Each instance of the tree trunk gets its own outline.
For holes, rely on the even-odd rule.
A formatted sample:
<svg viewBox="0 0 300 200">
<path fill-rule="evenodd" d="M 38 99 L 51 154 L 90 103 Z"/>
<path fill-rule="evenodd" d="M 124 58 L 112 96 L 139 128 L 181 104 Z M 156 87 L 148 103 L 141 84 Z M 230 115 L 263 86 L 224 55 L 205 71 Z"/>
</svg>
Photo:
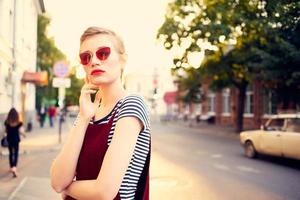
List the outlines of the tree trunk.
<svg viewBox="0 0 300 200">
<path fill-rule="evenodd" d="M 238 90 L 239 94 L 238 95 L 238 100 L 236 114 L 236 132 L 239 133 L 243 130 L 243 117 L 245 105 L 246 91 L 248 83 L 247 82 L 243 82 L 239 85 Z"/>
</svg>

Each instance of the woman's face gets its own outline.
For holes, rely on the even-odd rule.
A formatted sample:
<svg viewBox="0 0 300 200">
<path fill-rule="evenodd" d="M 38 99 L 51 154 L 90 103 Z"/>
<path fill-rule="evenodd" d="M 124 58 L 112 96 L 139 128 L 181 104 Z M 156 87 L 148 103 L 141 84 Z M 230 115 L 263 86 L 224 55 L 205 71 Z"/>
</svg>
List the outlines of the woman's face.
<svg viewBox="0 0 300 200">
<path fill-rule="evenodd" d="M 89 37 L 83 41 L 80 47 L 80 54 L 88 51 L 91 56 L 90 61 L 85 65 L 83 65 L 85 71 L 87 76 L 88 81 L 93 84 L 98 85 L 109 84 L 120 78 L 121 73 L 121 69 L 123 66 L 120 55 L 115 48 L 114 39 L 111 35 L 99 34 Z M 107 55 L 109 57 L 104 56 L 100 59 L 96 56 L 96 51 L 102 55 Z M 107 52 L 110 48 L 110 54 L 108 55 Z"/>
</svg>

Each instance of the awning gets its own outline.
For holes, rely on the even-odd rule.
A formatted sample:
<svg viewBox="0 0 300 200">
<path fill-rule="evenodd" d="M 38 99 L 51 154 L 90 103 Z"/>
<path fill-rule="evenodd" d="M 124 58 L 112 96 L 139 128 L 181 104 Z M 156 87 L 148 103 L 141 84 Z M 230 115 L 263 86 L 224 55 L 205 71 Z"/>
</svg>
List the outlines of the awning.
<svg viewBox="0 0 300 200">
<path fill-rule="evenodd" d="M 165 96 L 163 97 L 166 104 L 172 104 L 176 102 L 177 100 L 177 91 L 173 91 L 171 92 L 167 92 L 163 95 Z"/>
<path fill-rule="evenodd" d="M 37 72 L 31 72 L 25 71 L 23 74 L 21 81 L 25 83 L 31 83 L 35 84 L 39 86 L 43 86 L 48 85 L 48 75 L 47 71 Z"/>
</svg>

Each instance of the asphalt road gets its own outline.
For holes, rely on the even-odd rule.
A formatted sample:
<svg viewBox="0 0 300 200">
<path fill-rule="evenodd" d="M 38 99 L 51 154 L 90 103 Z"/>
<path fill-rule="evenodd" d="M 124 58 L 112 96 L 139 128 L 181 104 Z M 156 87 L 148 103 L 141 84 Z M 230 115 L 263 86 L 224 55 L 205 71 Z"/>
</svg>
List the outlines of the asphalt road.
<svg viewBox="0 0 300 200">
<path fill-rule="evenodd" d="M 152 123 L 152 153 L 150 173 L 151 178 L 150 183 L 150 194 L 151 200 L 201 200 L 246 200 L 250 199 L 261 200 L 293 200 L 300 199 L 300 162 L 298 161 L 284 159 L 265 156 L 261 156 L 254 160 L 244 157 L 242 148 L 239 143 L 238 138 L 226 135 L 222 129 L 214 129 L 212 132 L 208 127 L 188 128 L 178 124 L 169 125 L 157 123 Z M 38 137 L 27 138 L 22 144 L 33 150 L 20 156 L 19 170 L 20 175 L 17 179 L 13 179 L 8 171 L 8 165 L 7 156 L 0 156 L 0 200 L 8 199 L 11 195 L 11 200 L 56 199 L 60 198 L 51 190 L 49 182 L 49 169 L 52 161 L 58 152 L 57 148 L 50 147 L 49 145 L 57 141 L 57 136 L 50 128 L 47 133 L 45 128 L 45 134 L 38 133 Z M 45 146 L 37 146 L 34 144 L 41 143 Z"/>
<path fill-rule="evenodd" d="M 222 129 L 218 129 L 219 133 L 214 134 L 210 134 L 206 132 L 199 127 L 196 130 L 179 125 L 152 123 L 152 132 L 154 159 L 156 155 L 174 166 L 180 167 L 182 174 L 172 173 L 168 181 L 173 180 L 173 185 L 168 188 L 168 199 L 199 199 L 246 200 L 250 199 L 261 200 L 295 200 L 300 199 L 300 162 L 298 161 L 266 156 L 261 156 L 257 159 L 248 159 L 243 154 L 243 150 L 239 143 L 238 137 L 232 137 L 222 133 Z M 179 188 L 186 187 L 188 188 L 184 194 L 177 192 Z M 161 189 L 159 193 L 163 194 L 166 187 Z"/>
</svg>

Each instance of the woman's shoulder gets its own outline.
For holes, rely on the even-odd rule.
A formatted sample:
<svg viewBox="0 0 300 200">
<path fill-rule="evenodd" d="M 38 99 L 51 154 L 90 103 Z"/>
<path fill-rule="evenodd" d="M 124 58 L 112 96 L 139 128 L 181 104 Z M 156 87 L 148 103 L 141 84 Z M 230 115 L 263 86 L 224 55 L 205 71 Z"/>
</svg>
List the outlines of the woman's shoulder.
<svg viewBox="0 0 300 200">
<path fill-rule="evenodd" d="M 128 94 L 123 100 L 123 104 L 130 103 L 128 102 L 135 103 L 133 102 L 142 104 L 146 105 L 145 100 L 141 95 L 137 94 Z"/>
<path fill-rule="evenodd" d="M 11 124 L 6 121 L 5 120 L 4 124 L 7 128 L 8 127 L 14 128 L 17 127 L 18 128 L 22 126 L 24 124 L 22 122 L 18 122 Z"/>
<path fill-rule="evenodd" d="M 118 114 L 118 118 L 116 119 L 120 119 L 124 117 L 128 117 L 131 116 L 136 117 L 141 120 L 144 125 L 144 126 L 146 129 L 150 129 L 150 119 L 149 110 L 145 100 L 144 99 L 141 95 L 135 94 L 129 94 L 131 95 L 127 95 L 123 100 L 122 105 L 121 104 Z"/>
<path fill-rule="evenodd" d="M 134 107 L 139 108 L 146 112 L 148 112 L 148 108 L 147 104 L 145 100 L 141 95 L 137 94 L 130 94 L 126 96 L 123 100 L 120 106 L 121 110 L 123 108 Z"/>
</svg>

